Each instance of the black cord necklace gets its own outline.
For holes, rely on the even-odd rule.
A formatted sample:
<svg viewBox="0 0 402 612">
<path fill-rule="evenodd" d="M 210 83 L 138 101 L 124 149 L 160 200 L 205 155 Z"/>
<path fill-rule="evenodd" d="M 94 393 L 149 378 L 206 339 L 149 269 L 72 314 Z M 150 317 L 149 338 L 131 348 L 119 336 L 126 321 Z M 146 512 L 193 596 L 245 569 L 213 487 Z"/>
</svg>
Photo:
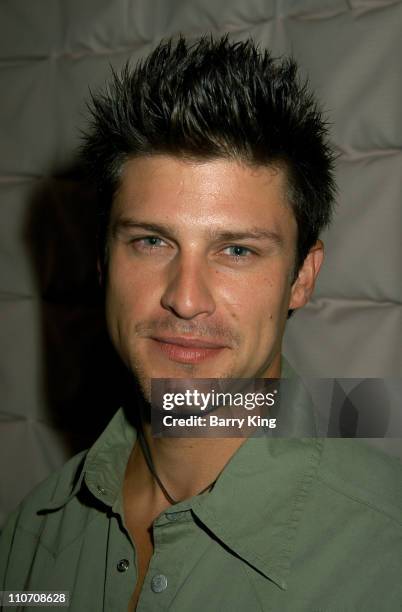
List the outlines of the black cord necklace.
<svg viewBox="0 0 402 612">
<path fill-rule="evenodd" d="M 177 504 L 181 500 L 176 500 L 170 495 L 161 481 L 155 469 L 150 449 L 143 433 L 142 428 L 139 428 L 138 433 L 138 439 L 146 462 L 150 472 L 154 478 L 168 502 L 173 505 Z M 200 495 L 205 492 L 211 489 L 215 483 L 217 478 L 206 487 L 200 491 L 197 495 Z"/>
</svg>

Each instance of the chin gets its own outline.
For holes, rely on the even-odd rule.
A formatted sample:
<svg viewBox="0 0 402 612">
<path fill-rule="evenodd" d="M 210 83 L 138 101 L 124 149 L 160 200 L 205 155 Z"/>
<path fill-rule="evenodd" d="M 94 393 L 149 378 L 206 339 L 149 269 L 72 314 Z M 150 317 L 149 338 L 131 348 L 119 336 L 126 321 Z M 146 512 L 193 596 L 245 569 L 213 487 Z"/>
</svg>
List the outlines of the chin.
<svg viewBox="0 0 402 612">
<path fill-rule="evenodd" d="M 137 380 L 145 399 L 151 404 L 151 383 L 152 379 L 178 379 L 183 378 L 187 379 L 196 378 L 206 379 L 211 378 L 231 378 L 237 375 L 231 370 L 227 369 L 218 370 L 215 368 L 191 364 L 174 364 L 170 367 L 164 367 L 156 368 L 151 371 L 141 366 L 138 367 L 137 364 L 132 364 L 131 369 Z"/>
</svg>

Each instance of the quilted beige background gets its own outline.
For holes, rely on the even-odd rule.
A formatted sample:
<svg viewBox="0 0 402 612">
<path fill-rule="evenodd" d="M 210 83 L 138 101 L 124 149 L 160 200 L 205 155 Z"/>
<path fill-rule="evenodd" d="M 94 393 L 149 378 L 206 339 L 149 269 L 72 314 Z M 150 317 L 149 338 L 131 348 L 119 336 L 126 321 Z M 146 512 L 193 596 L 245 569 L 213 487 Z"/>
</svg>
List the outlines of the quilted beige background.
<svg viewBox="0 0 402 612">
<path fill-rule="evenodd" d="M 402 1 L 387 0 L 0 0 L 0 346 L 0 521 L 34 485 L 69 456 L 92 441 L 117 407 L 120 393 L 119 368 L 107 342 L 95 272 L 94 199 L 80 181 L 75 159 L 80 127 L 85 124 L 85 101 L 90 86 L 94 90 L 103 84 L 111 69 L 149 52 L 161 38 L 183 33 L 193 38 L 208 32 L 219 34 L 229 32 L 233 40 L 251 37 L 277 54 L 292 52 L 308 75 L 332 122 L 332 138 L 340 154 L 338 166 L 339 202 L 335 223 L 325 237 L 327 258 L 313 301 L 290 321 L 285 342 L 285 354 L 301 374 L 318 377 L 400 377 L 402 368 L 402 280 L 401 276 L 402 97 L 401 66 L 402 41 Z M 393 440 L 394 451 L 399 454 L 402 442 Z"/>
</svg>

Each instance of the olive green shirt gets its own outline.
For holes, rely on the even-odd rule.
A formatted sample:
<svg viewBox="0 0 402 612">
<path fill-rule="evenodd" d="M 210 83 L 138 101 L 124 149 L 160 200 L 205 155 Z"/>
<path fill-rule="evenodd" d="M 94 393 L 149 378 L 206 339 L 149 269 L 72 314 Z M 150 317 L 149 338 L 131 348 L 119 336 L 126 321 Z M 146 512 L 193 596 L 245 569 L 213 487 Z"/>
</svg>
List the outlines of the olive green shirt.
<svg viewBox="0 0 402 612">
<path fill-rule="evenodd" d="M 211 491 L 176 504 L 160 514 L 153 524 L 154 551 L 137 606 L 137 611 L 217 612 L 234 611 L 339 612 L 357 611 L 390 612 L 402 611 L 402 463 L 356 440 L 305 438 L 283 439 L 262 437 L 248 439 L 232 457 Z M 60 470 L 36 488 L 11 516 L 1 536 L 0 590 L 70 591 L 70 612 L 125 612 L 136 583 L 136 549 L 125 527 L 122 508 L 122 485 L 127 460 L 137 436 L 121 408 L 92 448 L 74 457 Z"/>
</svg>

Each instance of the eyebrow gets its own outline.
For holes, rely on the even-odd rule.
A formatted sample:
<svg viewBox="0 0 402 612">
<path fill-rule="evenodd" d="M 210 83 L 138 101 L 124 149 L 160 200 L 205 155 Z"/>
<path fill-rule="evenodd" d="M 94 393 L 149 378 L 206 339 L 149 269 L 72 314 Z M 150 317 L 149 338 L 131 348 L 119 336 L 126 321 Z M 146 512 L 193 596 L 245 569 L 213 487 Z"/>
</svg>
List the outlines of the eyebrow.
<svg viewBox="0 0 402 612">
<path fill-rule="evenodd" d="M 234 231 L 214 229 L 208 230 L 210 237 L 215 240 L 231 241 L 244 240 L 268 240 L 282 247 L 284 242 L 283 237 L 277 232 L 267 229 L 261 229 L 257 227 L 252 227 L 244 230 L 238 230 Z M 160 224 L 141 221 L 137 221 L 131 218 L 124 217 L 120 217 L 112 224 L 112 235 L 114 236 L 121 231 L 133 229 L 141 229 L 163 235 L 174 240 L 176 233 L 172 225 L 166 224 Z"/>
</svg>

